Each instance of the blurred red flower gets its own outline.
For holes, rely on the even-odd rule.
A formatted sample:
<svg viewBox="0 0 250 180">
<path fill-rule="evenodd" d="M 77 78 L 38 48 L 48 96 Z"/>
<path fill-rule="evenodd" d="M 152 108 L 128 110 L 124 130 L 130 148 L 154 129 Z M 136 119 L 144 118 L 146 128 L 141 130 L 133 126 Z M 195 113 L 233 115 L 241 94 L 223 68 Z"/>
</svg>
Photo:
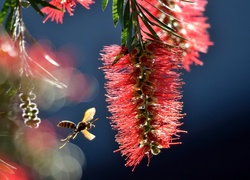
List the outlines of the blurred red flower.
<svg viewBox="0 0 250 180">
<path fill-rule="evenodd" d="M 3 33 L 1 33 L 0 36 L 0 65 L 2 69 L 9 71 L 13 73 L 19 73 L 19 67 L 20 63 L 19 58 L 19 52 L 17 48 L 15 46 L 12 40 L 7 34 Z"/>
<path fill-rule="evenodd" d="M 80 3 L 83 6 L 87 9 L 89 9 L 89 5 L 94 3 L 94 1 L 92 0 L 53 0 L 49 2 L 51 3 L 50 4 L 55 6 L 56 7 L 60 9 L 60 10 L 49 7 L 45 7 L 41 9 L 42 12 L 48 15 L 43 22 L 46 22 L 50 17 L 52 22 L 53 21 L 55 20 L 58 24 L 58 22 L 63 23 L 63 18 L 65 10 L 66 11 L 68 12 L 70 16 L 73 16 L 73 12 L 75 7 L 76 7 L 76 2 Z"/>
<path fill-rule="evenodd" d="M 179 50 L 174 48 L 169 48 L 160 44 L 154 43 L 147 43 L 145 50 L 135 49 L 128 54 L 124 55 L 126 50 L 117 45 L 109 46 L 104 48 L 101 60 L 105 61 L 103 68 L 105 74 L 105 78 L 108 80 L 106 84 L 108 108 L 112 115 L 111 119 L 113 128 L 117 130 L 116 140 L 120 146 L 118 150 L 124 156 L 126 156 L 126 166 L 132 166 L 136 167 L 145 156 L 149 158 L 153 155 L 157 155 L 162 148 L 169 148 L 171 144 L 177 144 L 180 142 L 172 142 L 179 137 L 177 134 L 184 131 L 177 129 L 182 124 L 178 121 L 184 116 L 181 113 L 182 107 L 180 87 L 183 84 L 179 78 L 180 74 L 176 71 L 181 68 L 179 57 Z M 118 62 L 113 65 L 112 64 L 118 56 L 121 57 Z"/>
<path fill-rule="evenodd" d="M 12 162 L 10 162 L 12 164 L 14 164 L 14 166 L 10 165 L 9 162 L 7 163 L 7 162 L 2 160 L 1 158 L 0 161 L 0 179 L 3 180 L 30 180 L 30 178 L 29 178 L 27 173 L 26 173 L 24 168 L 23 168 L 19 165 L 16 164 Z"/>
</svg>

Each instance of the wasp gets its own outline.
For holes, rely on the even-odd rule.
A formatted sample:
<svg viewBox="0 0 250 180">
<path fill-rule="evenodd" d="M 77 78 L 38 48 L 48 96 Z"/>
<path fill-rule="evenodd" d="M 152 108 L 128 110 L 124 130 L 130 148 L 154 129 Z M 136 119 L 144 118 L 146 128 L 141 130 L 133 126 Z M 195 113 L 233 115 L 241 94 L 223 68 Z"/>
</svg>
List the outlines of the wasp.
<svg viewBox="0 0 250 180">
<path fill-rule="evenodd" d="M 93 140 L 95 137 L 95 135 L 94 135 L 87 130 L 89 130 L 93 127 L 95 127 L 95 125 L 93 123 L 99 119 L 97 118 L 92 121 L 91 121 L 93 118 L 96 112 L 96 110 L 94 107 L 92 108 L 87 109 L 81 122 L 80 121 L 77 125 L 73 122 L 66 120 L 64 120 L 58 123 L 57 126 L 60 127 L 73 129 L 73 130 L 65 139 L 61 139 L 62 142 L 65 142 L 59 149 L 63 148 L 69 141 L 71 138 L 74 139 L 76 139 L 75 138 L 79 132 L 82 132 L 86 139 L 91 140 Z"/>
</svg>

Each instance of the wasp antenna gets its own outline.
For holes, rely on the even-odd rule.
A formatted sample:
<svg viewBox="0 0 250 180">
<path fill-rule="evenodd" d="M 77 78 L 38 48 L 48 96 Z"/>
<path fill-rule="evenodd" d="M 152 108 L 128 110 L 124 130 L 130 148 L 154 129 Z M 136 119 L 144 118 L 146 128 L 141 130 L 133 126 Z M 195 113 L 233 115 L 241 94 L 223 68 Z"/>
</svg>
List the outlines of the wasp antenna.
<svg viewBox="0 0 250 180">
<path fill-rule="evenodd" d="M 95 119 L 90 123 L 93 123 L 99 119 L 97 118 Z"/>
<path fill-rule="evenodd" d="M 73 138 L 71 139 L 75 139 L 78 133 L 78 132 L 74 134 L 73 133 L 71 137 Z"/>
<path fill-rule="evenodd" d="M 65 139 L 61 139 L 61 141 L 67 141 L 65 140 L 69 141 L 70 137 L 71 139 L 73 135 L 74 137 L 74 133 L 72 133 L 68 135 Z"/>
</svg>

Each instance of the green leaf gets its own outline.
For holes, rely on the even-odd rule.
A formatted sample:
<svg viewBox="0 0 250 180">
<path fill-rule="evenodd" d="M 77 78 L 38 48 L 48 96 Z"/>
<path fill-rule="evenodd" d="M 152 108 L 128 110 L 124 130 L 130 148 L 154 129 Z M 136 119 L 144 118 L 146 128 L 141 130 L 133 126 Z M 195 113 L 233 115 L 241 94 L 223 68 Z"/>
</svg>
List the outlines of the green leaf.
<svg viewBox="0 0 250 180">
<path fill-rule="evenodd" d="M 148 10 L 141 6 L 139 7 L 138 5 L 138 9 L 140 10 L 142 19 L 145 18 L 146 20 L 147 21 L 156 26 L 157 26 L 163 30 L 168 32 L 179 38 L 187 40 L 188 39 L 186 39 L 173 31 L 175 31 L 175 29 L 171 28 L 166 24 L 158 19 L 149 12 Z M 150 21 L 149 20 L 143 12 L 144 11 L 157 23 L 154 23 Z M 140 9 L 141 8 L 143 9 L 143 11 Z"/>
<path fill-rule="evenodd" d="M 181 1 L 189 3 L 197 3 L 195 1 L 183 0 L 181 0 Z"/>
<path fill-rule="evenodd" d="M 154 39 L 159 39 L 159 37 L 155 31 L 154 30 L 149 23 L 150 21 L 149 20 L 144 18 L 145 17 L 141 17 L 141 21 L 142 20 L 144 24 L 150 32 L 152 37 L 154 37 Z"/>
<path fill-rule="evenodd" d="M 41 5 L 43 7 L 51 7 L 51 8 L 63 11 L 63 10 L 51 4 L 46 1 L 42 0 L 37 0 L 37 4 Z"/>
<path fill-rule="evenodd" d="M 148 41 L 152 41 L 156 42 L 160 44 L 162 44 L 166 46 L 174 48 L 175 46 L 176 48 L 176 46 L 169 44 L 163 41 L 162 40 L 157 38 L 156 40 L 155 38 L 152 34 L 145 32 L 144 31 L 145 35 L 146 33 L 149 38 L 147 38 Z"/>
<path fill-rule="evenodd" d="M 109 1 L 110 0 L 102 0 L 102 10 L 104 11 L 106 8 Z"/>
<path fill-rule="evenodd" d="M 11 10 L 6 20 L 5 26 L 5 30 L 10 34 L 12 34 L 13 33 L 14 23 L 16 20 L 16 16 L 14 16 L 14 10 L 12 7 Z"/>
<path fill-rule="evenodd" d="M 124 13 L 125 14 L 122 14 L 123 19 L 122 30 L 122 35 L 121 39 L 122 41 L 122 46 L 126 46 L 128 38 L 129 38 L 129 33 L 130 35 L 129 31 L 131 31 L 132 27 L 132 20 L 130 12 L 130 5 L 128 0 L 125 6 Z"/>
<path fill-rule="evenodd" d="M 117 55 L 115 59 L 112 63 L 112 65 L 116 64 L 120 59 L 121 58 L 125 55 L 124 51 L 122 49 L 121 52 Z"/>
<path fill-rule="evenodd" d="M 140 8 L 138 5 L 138 8 L 140 11 L 142 15 L 142 16 L 146 17 L 143 12 L 143 11 L 147 13 L 153 20 L 163 27 L 164 27 L 170 31 L 175 31 L 175 30 L 171 28 L 166 24 L 161 21 L 149 12 L 147 9 L 140 5 Z M 143 10 L 140 9 L 141 7 L 142 9 Z"/>
<path fill-rule="evenodd" d="M 128 29 L 126 28 L 124 29 L 122 29 L 121 36 L 121 42 L 122 40 L 121 44 L 122 46 L 126 46 L 127 38 L 128 33 Z"/>
<path fill-rule="evenodd" d="M 123 13 L 124 4 L 124 0 L 118 0 L 117 3 L 118 13 L 120 22 L 123 27 L 124 20 Z"/>
<path fill-rule="evenodd" d="M 4 3 L 0 13 L 0 24 L 2 24 L 7 14 L 10 7 L 10 2 L 9 4 L 8 0 L 6 0 Z"/>
<path fill-rule="evenodd" d="M 133 27 L 133 21 L 132 14 L 129 19 L 127 33 L 127 47 L 130 52 L 133 40 L 133 35 L 132 31 Z"/>
<path fill-rule="evenodd" d="M 37 4 L 38 3 L 36 3 L 32 0 L 28 0 L 33 8 L 37 11 L 37 13 L 41 15 L 41 16 L 45 16 L 44 15 L 41 11 Z"/>
<path fill-rule="evenodd" d="M 118 23 L 119 17 L 118 10 L 117 1 L 119 0 L 113 0 L 112 10 L 113 16 L 114 26 L 116 27 Z"/>
<path fill-rule="evenodd" d="M 130 17 L 130 4 L 128 0 L 125 6 L 124 12 L 125 13 L 121 15 L 124 19 L 123 20 L 123 24 L 122 24 L 124 28 L 128 26 L 128 22 Z"/>
</svg>

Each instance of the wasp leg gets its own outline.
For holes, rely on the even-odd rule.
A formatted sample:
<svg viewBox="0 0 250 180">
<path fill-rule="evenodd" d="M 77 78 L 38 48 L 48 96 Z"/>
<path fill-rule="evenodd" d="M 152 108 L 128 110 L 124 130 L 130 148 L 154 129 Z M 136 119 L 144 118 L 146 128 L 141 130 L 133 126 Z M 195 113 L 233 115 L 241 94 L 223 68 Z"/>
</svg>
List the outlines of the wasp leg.
<svg viewBox="0 0 250 180">
<path fill-rule="evenodd" d="M 65 141 L 68 140 L 74 136 L 75 136 L 75 132 L 73 132 L 69 134 L 65 139 L 61 139 L 61 141 Z"/>
<path fill-rule="evenodd" d="M 75 139 L 77 135 L 79 132 L 77 132 L 72 135 L 72 139 Z"/>
<path fill-rule="evenodd" d="M 63 145 L 58 148 L 61 149 L 69 142 L 69 141 L 70 140 L 66 141 Z"/>
<path fill-rule="evenodd" d="M 59 147 L 59 149 L 63 148 L 69 141 L 74 135 L 75 137 L 75 133 L 72 133 L 68 135 L 65 139 L 61 139 L 62 143 L 64 141 L 66 141 L 63 145 Z"/>
</svg>

